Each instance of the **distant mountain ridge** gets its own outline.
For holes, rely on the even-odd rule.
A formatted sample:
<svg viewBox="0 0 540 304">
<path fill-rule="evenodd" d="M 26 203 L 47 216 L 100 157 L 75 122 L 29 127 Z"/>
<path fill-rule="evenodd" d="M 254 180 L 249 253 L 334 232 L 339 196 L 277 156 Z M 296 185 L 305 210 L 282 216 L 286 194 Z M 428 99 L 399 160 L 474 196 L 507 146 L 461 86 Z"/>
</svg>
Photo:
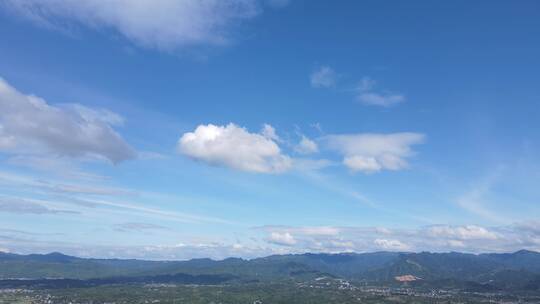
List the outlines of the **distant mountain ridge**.
<svg viewBox="0 0 540 304">
<path fill-rule="evenodd" d="M 443 253 L 421 252 L 417 253 L 384 252 L 362 253 L 320 254 L 311 253 L 301 254 L 276 255 L 248 260 L 237 258 L 230 258 L 218 261 L 209 259 L 195 259 L 187 261 L 153 261 L 121 259 L 91 259 L 69 256 L 59 253 L 22 255 L 0 252 L 0 279 L 41 279 L 45 278 L 82 279 L 131 278 L 132 281 L 139 281 L 133 278 L 174 278 L 180 274 L 185 275 L 192 279 L 207 276 L 215 276 L 243 281 L 263 281 L 293 279 L 306 279 L 325 276 L 370 282 L 387 282 L 398 283 L 395 277 L 408 276 L 419 278 L 410 284 L 452 284 L 456 286 L 474 286 L 474 288 L 501 289 L 506 288 L 540 290 L 540 253 L 532 251 L 522 250 L 512 253 L 498 253 L 472 254 L 455 252 Z M 185 280 L 186 276 L 180 276 Z"/>
</svg>

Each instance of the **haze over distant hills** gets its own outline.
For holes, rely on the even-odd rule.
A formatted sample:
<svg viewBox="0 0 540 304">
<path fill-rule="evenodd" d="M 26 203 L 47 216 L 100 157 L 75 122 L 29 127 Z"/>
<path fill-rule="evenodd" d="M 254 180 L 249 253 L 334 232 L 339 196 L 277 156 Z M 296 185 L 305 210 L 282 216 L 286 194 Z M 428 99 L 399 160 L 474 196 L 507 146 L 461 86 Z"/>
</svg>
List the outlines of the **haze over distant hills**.
<svg viewBox="0 0 540 304">
<path fill-rule="evenodd" d="M 248 260 L 237 258 L 230 258 L 218 261 L 207 259 L 195 259 L 187 261 L 155 261 L 111 259 L 88 259 L 64 255 L 60 253 L 22 255 L 7 253 L 0 253 L 0 277 L 3 286 L 15 286 L 39 283 L 49 286 L 55 284 L 84 285 L 97 285 L 118 282 L 167 282 L 207 284 L 229 282 L 242 282 L 311 279 L 324 276 L 359 281 L 399 284 L 407 280 L 407 284 L 452 287 L 476 290 L 540 290 L 540 253 L 524 250 L 512 253 L 497 253 L 473 254 L 453 252 L 447 253 L 432 253 L 428 252 L 414 253 L 385 252 L 363 253 L 276 255 Z"/>
</svg>

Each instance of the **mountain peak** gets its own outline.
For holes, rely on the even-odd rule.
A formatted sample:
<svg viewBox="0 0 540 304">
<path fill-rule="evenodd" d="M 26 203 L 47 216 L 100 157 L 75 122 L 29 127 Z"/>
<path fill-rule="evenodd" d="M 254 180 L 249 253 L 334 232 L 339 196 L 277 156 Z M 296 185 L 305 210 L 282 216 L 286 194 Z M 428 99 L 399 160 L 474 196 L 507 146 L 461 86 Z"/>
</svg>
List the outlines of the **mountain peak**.
<svg viewBox="0 0 540 304">
<path fill-rule="evenodd" d="M 524 249 L 517 251 L 512 254 L 517 255 L 525 255 L 536 254 L 540 254 L 539 252 L 529 250 L 525 249 Z"/>
<path fill-rule="evenodd" d="M 51 252 L 43 255 L 46 255 L 44 256 L 55 257 L 72 257 L 67 255 L 66 255 L 60 252 Z"/>
</svg>

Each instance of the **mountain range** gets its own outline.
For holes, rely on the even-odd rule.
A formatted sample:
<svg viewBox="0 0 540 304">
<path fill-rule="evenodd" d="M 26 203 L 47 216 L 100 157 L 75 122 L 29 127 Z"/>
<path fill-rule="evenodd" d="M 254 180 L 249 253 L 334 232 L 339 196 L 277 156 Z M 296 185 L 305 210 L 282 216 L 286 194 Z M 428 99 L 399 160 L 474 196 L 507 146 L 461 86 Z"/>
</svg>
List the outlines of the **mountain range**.
<svg viewBox="0 0 540 304">
<path fill-rule="evenodd" d="M 37 281 L 43 282 L 54 279 L 59 282 L 97 285 L 118 282 L 162 282 L 195 283 L 254 282 L 284 280 L 308 280 L 323 276 L 361 282 L 387 284 L 408 284 L 416 286 L 456 288 L 476 290 L 529 290 L 540 291 L 540 253 L 532 251 L 522 250 L 512 253 L 497 253 L 475 254 L 453 252 L 445 253 L 422 252 L 418 253 L 390 252 L 326 254 L 307 253 L 303 254 L 277 255 L 252 259 L 229 258 L 224 260 L 196 259 L 185 261 L 151 261 L 127 259 L 98 259 L 73 257 L 58 253 L 21 255 L 9 253 L 0 253 L 0 285 L 9 286 Z"/>
</svg>

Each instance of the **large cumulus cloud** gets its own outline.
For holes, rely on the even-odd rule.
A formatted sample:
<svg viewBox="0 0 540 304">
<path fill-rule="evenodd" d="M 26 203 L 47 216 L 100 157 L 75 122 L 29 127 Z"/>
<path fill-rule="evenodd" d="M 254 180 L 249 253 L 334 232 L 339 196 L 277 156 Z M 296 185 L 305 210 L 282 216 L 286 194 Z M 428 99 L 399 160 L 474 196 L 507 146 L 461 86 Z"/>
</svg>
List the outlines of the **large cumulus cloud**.
<svg viewBox="0 0 540 304">
<path fill-rule="evenodd" d="M 250 133 L 245 129 L 231 123 L 225 126 L 219 126 L 211 124 L 205 125 L 199 125 L 194 131 L 183 134 L 178 142 L 178 151 L 183 154 L 191 158 L 214 165 L 223 166 L 243 171 L 263 173 L 278 173 L 288 170 L 291 166 L 292 160 L 286 155 L 282 154 L 280 148 L 272 136 L 268 136 L 268 132 L 256 133 Z"/>
<path fill-rule="evenodd" d="M 79 105 L 72 105 L 56 106 L 39 97 L 22 93 L 0 78 L 0 151 L 16 153 L 46 154 L 74 157 L 95 156 L 109 160 L 115 163 L 135 157 L 135 152 L 112 127 L 122 123 L 121 117 L 109 111 L 101 109 L 96 110 Z"/>
</svg>

